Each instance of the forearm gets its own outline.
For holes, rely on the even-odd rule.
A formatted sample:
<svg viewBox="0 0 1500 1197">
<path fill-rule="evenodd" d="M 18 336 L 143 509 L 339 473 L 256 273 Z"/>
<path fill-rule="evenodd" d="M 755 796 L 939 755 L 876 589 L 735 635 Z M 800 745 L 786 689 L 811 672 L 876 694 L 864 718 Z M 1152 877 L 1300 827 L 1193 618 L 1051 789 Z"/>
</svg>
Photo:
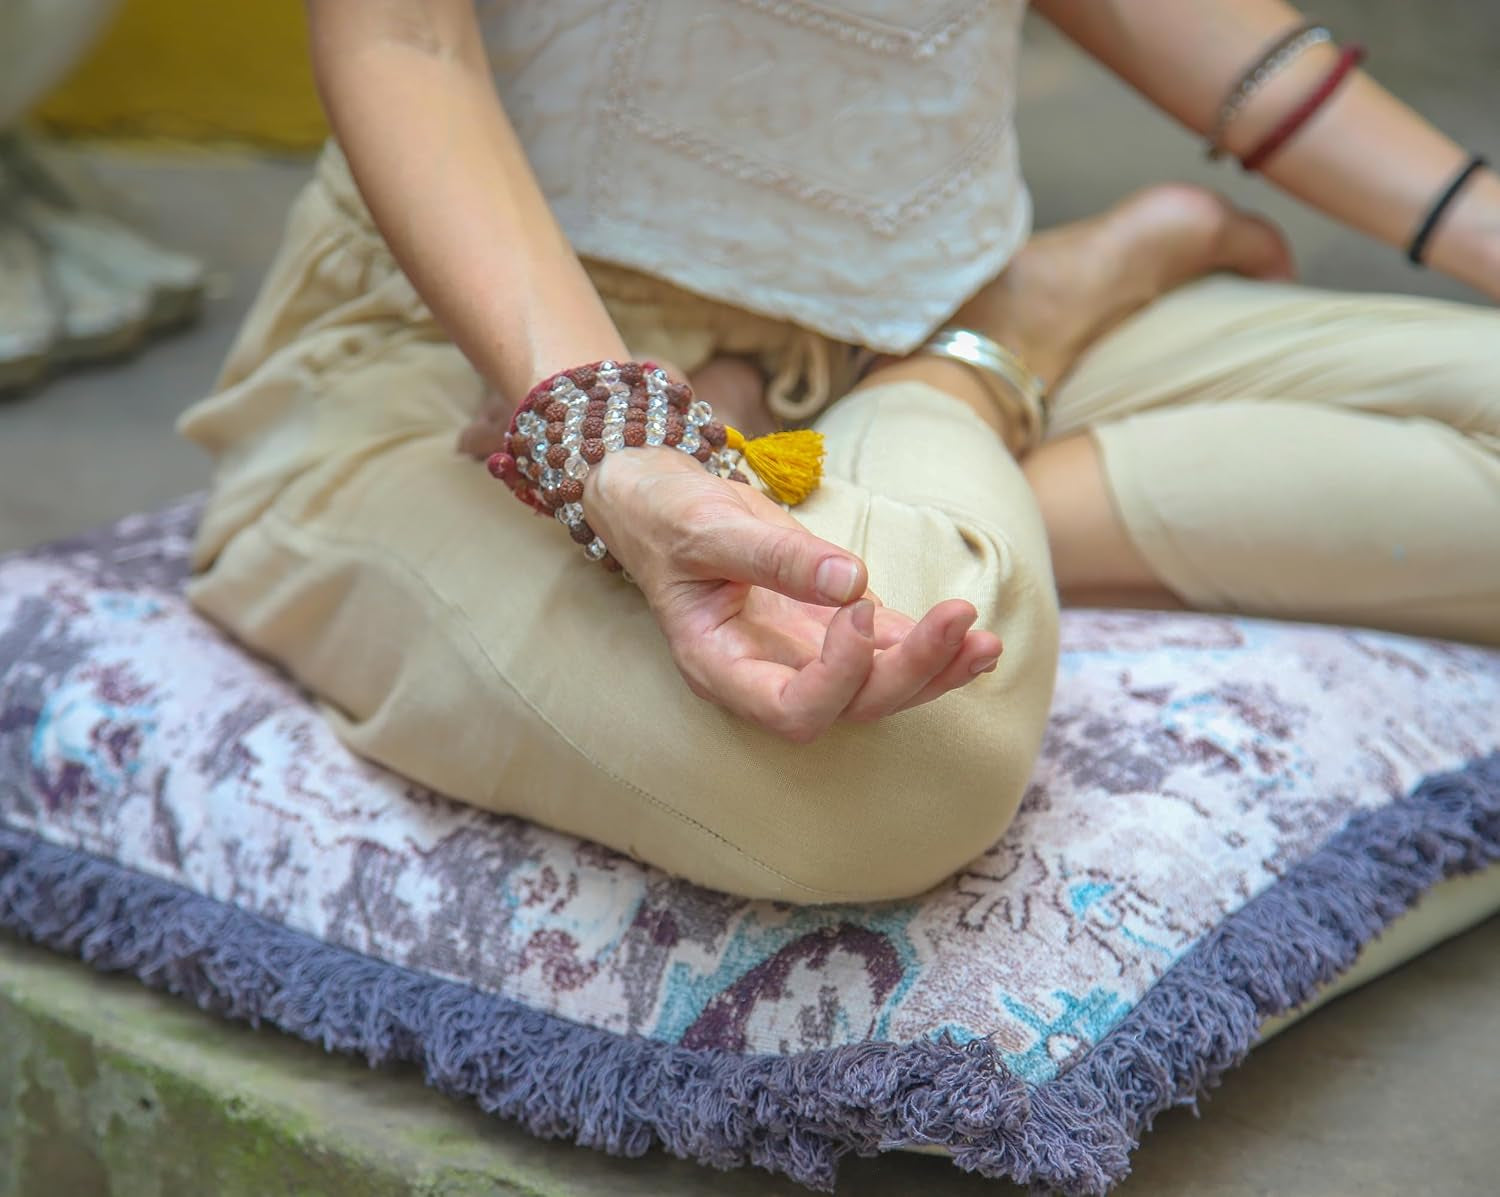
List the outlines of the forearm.
<svg viewBox="0 0 1500 1197">
<path fill-rule="evenodd" d="M 1433 200 L 1468 157 L 1466 152 L 1364 74 L 1356 72 L 1261 171 L 1270 181 L 1343 222 L 1397 248 L 1404 248 Z M 1170 115 L 1201 135 L 1209 130 L 1228 89 L 1265 45 L 1300 20 L 1298 12 L 1279 0 L 1156 0 L 1148 5 L 1124 0 L 1037 0 L 1036 8 L 1074 41 Z M 1474 179 L 1447 214 L 1429 246 L 1427 264 L 1500 297 L 1500 178 L 1485 172 Z M 1243 156 L 1263 139 L 1327 72 L 1339 53 L 1330 45 L 1315 46 L 1253 96 L 1223 139 L 1229 153 Z"/>
<path fill-rule="evenodd" d="M 583 361 L 624 356 L 624 348 L 596 293 L 552 215 L 496 96 L 469 0 L 308 0 L 315 70 L 329 118 L 365 199 L 393 254 L 446 331 L 491 385 L 515 403 L 538 378 Z"/>
</svg>

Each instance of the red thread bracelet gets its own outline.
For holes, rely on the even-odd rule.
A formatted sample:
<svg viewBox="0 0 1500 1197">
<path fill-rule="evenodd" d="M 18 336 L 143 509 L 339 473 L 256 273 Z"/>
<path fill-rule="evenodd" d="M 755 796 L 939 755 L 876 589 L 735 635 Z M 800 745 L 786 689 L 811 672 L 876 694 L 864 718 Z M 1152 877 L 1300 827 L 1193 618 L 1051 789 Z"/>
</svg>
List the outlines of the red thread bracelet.
<svg viewBox="0 0 1500 1197">
<path fill-rule="evenodd" d="M 1366 58 L 1366 50 L 1362 45 L 1353 44 L 1342 49 L 1337 61 L 1312 93 L 1241 160 L 1242 169 L 1248 172 L 1256 171 L 1272 156 L 1281 149 L 1333 94 L 1349 74 L 1353 72 Z"/>
</svg>

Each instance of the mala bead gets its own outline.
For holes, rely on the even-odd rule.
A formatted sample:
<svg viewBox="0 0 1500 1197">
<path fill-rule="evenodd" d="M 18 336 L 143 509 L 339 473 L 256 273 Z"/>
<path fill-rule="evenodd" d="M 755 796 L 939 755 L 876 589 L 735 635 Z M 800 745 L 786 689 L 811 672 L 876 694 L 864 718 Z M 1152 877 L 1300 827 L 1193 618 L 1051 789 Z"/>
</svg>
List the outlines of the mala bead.
<svg viewBox="0 0 1500 1197">
<path fill-rule="evenodd" d="M 819 448 L 785 440 L 751 447 L 715 419 L 708 403 L 694 399 L 690 385 L 669 380 L 655 363 L 605 361 L 574 368 L 544 380 L 520 403 L 504 441 L 505 450 L 488 458 L 488 469 L 522 501 L 540 513 L 555 515 L 590 560 L 600 562 L 609 572 L 622 572 L 622 566 L 581 514 L 586 476 L 612 451 L 627 447 L 662 446 L 686 451 L 709 472 L 742 484 L 750 481 L 739 467 L 740 456 L 725 449 L 730 442 L 746 455 L 746 469 L 754 468 L 775 498 L 801 491 L 788 501 L 795 502 L 816 482 Z"/>
</svg>

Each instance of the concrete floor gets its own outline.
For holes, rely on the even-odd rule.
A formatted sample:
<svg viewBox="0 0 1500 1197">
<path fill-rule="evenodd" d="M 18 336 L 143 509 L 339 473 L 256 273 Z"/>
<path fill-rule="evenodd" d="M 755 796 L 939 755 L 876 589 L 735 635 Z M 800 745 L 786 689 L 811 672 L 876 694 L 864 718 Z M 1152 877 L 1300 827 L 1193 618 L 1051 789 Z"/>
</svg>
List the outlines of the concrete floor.
<svg viewBox="0 0 1500 1197">
<path fill-rule="evenodd" d="M 1200 1122 L 1181 1112 L 1164 1117 L 1140 1153 L 1126 1195 L 1427 1194 L 1458 1196 L 1500 1193 L 1500 1002 L 1500 921 L 1492 920 L 1365 990 L 1338 1001 L 1257 1052 L 1206 1106 Z M 306 164 L 229 157 L 93 150 L 87 156 L 104 179 L 127 197 L 142 226 L 210 260 L 219 274 L 218 292 L 198 326 L 121 365 L 69 375 L 33 395 L 0 404 L 0 551 L 16 548 L 163 502 L 206 482 L 206 463 L 170 434 L 174 415 L 208 387 L 272 248 L 288 201 L 307 172 Z M 1409 269 L 1397 253 L 1369 246 L 1226 168 L 1208 169 L 1191 140 L 1050 37 L 1038 36 L 1028 58 L 1021 122 L 1027 169 L 1044 223 L 1086 215 L 1139 184 L 1170 177 L 1210 181 L 1280 219 L 1291 233 L 1307 280 L 1320 285 L 1398 290 L 1469 299 L 1458 285 Z M 1466 143 L 1500 160 L 1494 63 L 1500 62 L 1500 8 L 1451 2 L 1413 6 L 1326 0 L 1319 13 L 1363 34 L 1377 74 Z M 852 1164 L 842 1191 L 857 1194 L 996 1192 L 998 1188 L 959 1178 L 941 1161 L 905 1159 Z M 758 1176 L 689 1179 L 668 1160 L 619 1164 L 617 1193 L 792 1193 Z M 573 1159 L 579 1175 L 600 1176 L 595 1160 L 553 1144 L 546 1157 L 560 1193 L 607 1191 L 565 1181 Z M 0 949 L 0 978 L 8 974 L 7 949 Z"/>
</svg>

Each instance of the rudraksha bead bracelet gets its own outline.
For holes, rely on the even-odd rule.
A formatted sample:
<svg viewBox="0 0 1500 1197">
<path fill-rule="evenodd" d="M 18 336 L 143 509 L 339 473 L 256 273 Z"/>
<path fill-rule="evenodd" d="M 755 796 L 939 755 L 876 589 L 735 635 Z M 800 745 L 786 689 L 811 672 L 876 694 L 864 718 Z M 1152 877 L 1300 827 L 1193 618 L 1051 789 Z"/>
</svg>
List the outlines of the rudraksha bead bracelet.
<svg viewBox="0 0 1500 1197">
<path fill-rule="evenodd" d="M 819 484 L 822 438 L 813 431 L 779 433 L 750 442 L 715 419 L 709 404 L 695 398 L 689 384 L 674 381 L 652 362 L 615 362 L 607 360 L 574 368 L 541 381 L 522 401 L 511 422 L 505 450 L 490 456 L 487 468 L 521 500 L 540 513 L 554 515 L 589 557 L 614 572 L 622 567 L 585 519 L 582 503 L 584 480 L 606 454 L 630 448 L 665 446 L 690 455 L 712 473 L 732 481 L 749 483 L 739 466 L 747 462 L 761 478 L 767 492 L 784 503 L 798 503 Z"/>
</svg>

